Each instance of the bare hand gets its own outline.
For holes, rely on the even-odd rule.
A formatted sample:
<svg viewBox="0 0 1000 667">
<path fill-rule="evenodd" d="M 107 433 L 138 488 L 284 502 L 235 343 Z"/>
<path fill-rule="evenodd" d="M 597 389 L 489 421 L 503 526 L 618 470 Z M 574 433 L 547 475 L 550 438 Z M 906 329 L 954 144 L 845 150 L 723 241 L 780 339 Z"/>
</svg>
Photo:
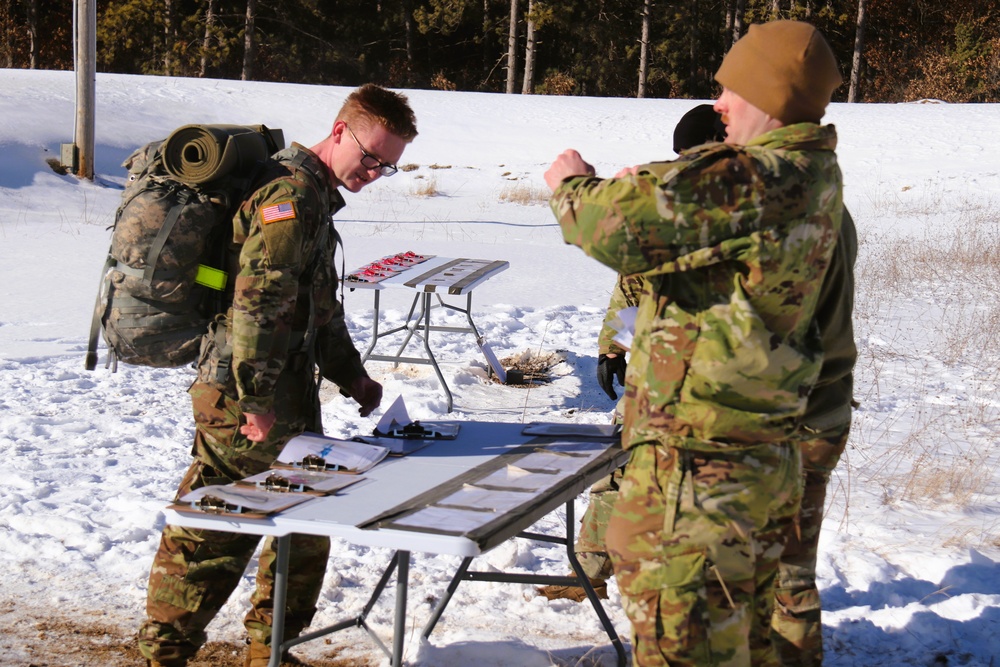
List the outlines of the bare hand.
<svg viewBox="0 0 1000 667">
<path fill-rule="evenodd" d="M 359 377 L 351 384 L 350 391 L 350 395 L 360 406 L 359 413 L 361 417 L 366 417 L 380 405 L 383 392 L 382 386 L 377 382 L 368 377 Z"/>
<path fill-rule="evenodd" d="M 554 191 L 564 179 L 573 176 L 595 176 L 594 167 L 583 160 L 577 150 L 569 149 L 558 156 L 544 175 L 547 185 Z"/>
<path fill-rule="evenodd" d="M 268 413 L 262 414 L 245 413 L 246 424 L 240 427 L 240 432 L 247 437 L 248 440 L 255 442 L 260 442 L 265 440 L 269 432 L 277 419 L 273 410 Z"/>
<path fill-rule="evenodd" d="M 614 178 L 621 178 L 628 175 L 636 175 L 638 171 L 638 166 L 633 166 L 624 168 L 615 174 Z"/>
</svg>

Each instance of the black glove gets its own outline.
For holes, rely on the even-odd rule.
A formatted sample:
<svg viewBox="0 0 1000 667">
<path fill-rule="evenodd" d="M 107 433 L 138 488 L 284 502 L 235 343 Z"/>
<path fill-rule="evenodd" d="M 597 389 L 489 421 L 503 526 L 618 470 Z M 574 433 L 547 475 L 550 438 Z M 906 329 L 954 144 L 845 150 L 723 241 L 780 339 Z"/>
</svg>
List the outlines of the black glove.
<svg viewBox="0 0 1000 667">
<path fill-rule="evenodd" d="M 617 378 L 618 384 L 624 387 L 625 374 L 627 362 L 624 355 L 619 355 L 611 357 L 605 354 L 599 354 L 599 359 L 597 367 L 597 378 L 600 386 L 612 400 L 617 400 L 618 396 L 614 389 L 614 379 Z"/>
</svg>

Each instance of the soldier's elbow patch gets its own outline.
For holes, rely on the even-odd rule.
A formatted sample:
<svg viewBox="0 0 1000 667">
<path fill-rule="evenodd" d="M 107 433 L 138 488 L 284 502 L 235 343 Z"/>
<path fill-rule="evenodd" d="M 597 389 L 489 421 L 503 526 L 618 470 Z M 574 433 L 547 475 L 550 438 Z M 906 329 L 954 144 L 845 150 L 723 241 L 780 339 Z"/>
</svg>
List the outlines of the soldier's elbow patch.
<svg viewBox="0 0 1000 667">
<path fill-rule="evenodd" d="M 301 224 L 295 217 L 280 220 L 262 224 L 261 233 L 269 263 L 271 267 L 297 265 L 301 259 L 301 251 L 302 233 Z"/>
</svg>

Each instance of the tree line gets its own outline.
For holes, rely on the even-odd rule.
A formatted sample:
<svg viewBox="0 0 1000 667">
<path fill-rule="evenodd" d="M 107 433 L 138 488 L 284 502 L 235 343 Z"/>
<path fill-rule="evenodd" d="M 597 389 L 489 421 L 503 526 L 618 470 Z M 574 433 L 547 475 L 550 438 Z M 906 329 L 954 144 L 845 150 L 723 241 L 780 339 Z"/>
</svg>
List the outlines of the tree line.
<svg viewBox="0 0 1000 667">
<path fill-rule="evenodd" d="M 929 98 L 955 102 L 1000 102 L 1000 0 L 97 0 L 97 68 L 102 72 L 238 79 L 354 86 L 367 82 L 402 88 L 611 97 L 710 98 L 718 93 L 713 76 L 724 54 L 751 24 L 782 17 L 810 21 L 823 31 L 838 57 L 846 83 L 835 95 L 835 101 L 898 102 Z M 67 0 L 0 0 L 0 66 L 10 68 L 73 69 L 73 3 Z"/>
</svg>

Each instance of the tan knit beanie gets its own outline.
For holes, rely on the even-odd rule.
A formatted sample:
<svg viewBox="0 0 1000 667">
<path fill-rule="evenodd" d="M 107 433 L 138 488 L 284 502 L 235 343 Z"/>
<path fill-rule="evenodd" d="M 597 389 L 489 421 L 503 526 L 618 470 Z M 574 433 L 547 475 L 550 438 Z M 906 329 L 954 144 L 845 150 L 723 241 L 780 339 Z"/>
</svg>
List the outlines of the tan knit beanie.
<svg viewBox="0 0 1000 667">
<path fill-rule="evenodd" d="M 746 35 L 737 41 L 726 55 L 715 77 L 720 84 L 786 125 L 801 122 L 818 122 L 822 117 L 834 91 L 842 82 L 835 56 L 822 34 L 812 25 L 801 21 L 779 20 L 767 23 L 751 25 Z"/>
</svg>

